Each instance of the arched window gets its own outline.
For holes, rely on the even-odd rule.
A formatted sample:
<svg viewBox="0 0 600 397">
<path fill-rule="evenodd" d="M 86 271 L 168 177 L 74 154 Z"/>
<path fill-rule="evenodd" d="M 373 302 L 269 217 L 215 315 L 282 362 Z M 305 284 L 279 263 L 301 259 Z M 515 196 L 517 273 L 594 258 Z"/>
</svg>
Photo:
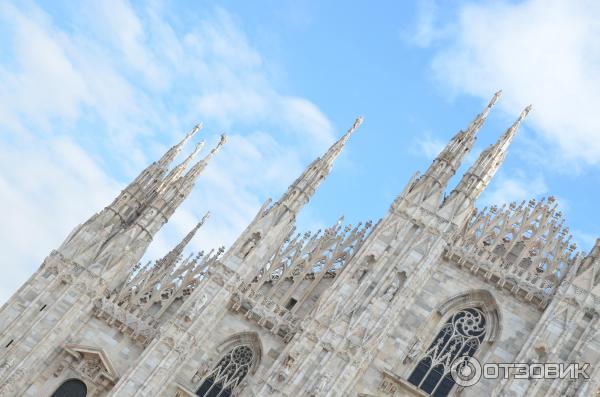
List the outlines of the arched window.
<svg viewBox="0 0 600 397">
<path fill-rule="evenodd" d="M 447 397 L 455 383 L 451 375 L 451 369 L 456 360 L 463 357 L 472 357 L 483 341 L 486 333 L 486 318 L 481 308 L 467 308 L 457 312 L 448 319 L 435 338 L 428 349 L 421 357 L 416 367 L 408 379 L 408 381 L 434 397 Z"/>
<path fill-rule="evenodd" d="M 196 392 L 199 397 L 230 397 L 235 387 L 239 385 L 250 370 L 255 359 L 253 349 L 246 345 L 238 345 L 227 352 L 221 359 L 211 372 L 207 376 Z"/>
<path fill-rule="evenodd" d="M 86 397 L 87 393 L 87 388 L 84 382 L 78 379 L 69 379 L 62 384 L 52 395 L 51 397 Z"/>
</svg>

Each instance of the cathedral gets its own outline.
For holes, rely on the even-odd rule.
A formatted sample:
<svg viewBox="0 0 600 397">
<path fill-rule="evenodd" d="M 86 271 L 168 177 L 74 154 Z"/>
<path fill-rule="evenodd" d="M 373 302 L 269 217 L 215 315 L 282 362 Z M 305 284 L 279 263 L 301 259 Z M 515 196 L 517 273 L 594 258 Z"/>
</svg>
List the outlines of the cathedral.
<svg viewBox="0 0 600 397">
<path fill-rule="evenodd" d="M 226 142 L 225 137 L 201 159 L 197 159 L 204 143 L 197 143 L 190 156 L 176 162 L 177 156 L 202 128 L 197 126 L 125 187 L 112 203 L 75 228 L 43 261 L 36 272 L 0 309 L 0 396 L 55 397 L 217 397 L 248 396 L 309 397 L 490 396 L 519 397 L 565 396 L 600 397 L 600 238 L 589 253 L 577 251 L 553 196 L 479 209 L 474 205 L 503 162 L 511 142 L 531 107 L 527 107 L 510 127 L 472 163 L 455 187 L 447 185 L 474 145 L 477 134 L 501 93 L 497 93 L 466 128 L 457 133 L 424 173 L 415 173 L 379 221 L 347 225 L 342 218 L 326 230 L 297 232 L 295 218 L 330 172 L 335 159 L 362 122 L 361 118 L 320 157 L 313 161 L 277 201 L 267 200 L 231 247 L 184 255 L 185 247 L 208 219 L 207 215 L 163 257 L 144 265 L 139 263 L 153 238 L 201 180 L 202 171 Z M 556 365 L 580 364 L 576 371 L 551 372 Z"/>
</svg>

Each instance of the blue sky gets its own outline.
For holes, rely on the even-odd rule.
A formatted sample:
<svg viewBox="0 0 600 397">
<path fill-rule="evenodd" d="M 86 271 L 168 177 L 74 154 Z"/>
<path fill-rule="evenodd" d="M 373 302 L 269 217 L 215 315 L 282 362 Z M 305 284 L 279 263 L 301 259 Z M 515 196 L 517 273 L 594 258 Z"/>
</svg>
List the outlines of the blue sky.
<svg viewBox="0 0 600 397">
<path fill-rule="evenodd" d="M 192 245 L 195 250 L 231 243 L 267 197 L 278 198 L 295 177 L 360 115 L 366 117 L 328 178 L 299 219 L 300 228 L 319 228 L 333 223 L 343 213 L 348 223 L 380 218 L 416 170 L 425 170 L 439 149 L 480 111 L 497 88 L 504 93 L 480 134 L 474 155 L 498 137 L 530 102 L 534 107 L 511 147 L 505 164 L 481 199 L 478 206 L 556 195 L 576 241 L 586 250 L 600 234 L 594 197 L 598 196 L 600 153 L 600 42 L 600 4 L 586 1 L 428 1 L 406 2 L 358 2 L 278 1 L 242 2 L 156 1 L 143 4 L 118 1 L 64 2 L 9 2 L 0 4 L 0 203 L 6 211 L 0 229 L 4 276 L 0 282 L 0 300 L 7 299 L 72 228 L 106 205 L 128 181 L 199 121 L 206 125 L 201 134 L 210 147 L 226 131 L 231 141 L 206 170 L 194 192 L 153 243 L 147 255 L 150 259 L 164 253 L 209 209 L 213 215 Z"/>
</svg>

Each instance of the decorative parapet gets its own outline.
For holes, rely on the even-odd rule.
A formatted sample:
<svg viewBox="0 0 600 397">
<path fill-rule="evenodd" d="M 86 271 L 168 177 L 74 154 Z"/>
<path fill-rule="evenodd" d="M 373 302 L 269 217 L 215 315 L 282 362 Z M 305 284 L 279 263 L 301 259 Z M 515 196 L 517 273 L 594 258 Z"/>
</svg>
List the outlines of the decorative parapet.
<svg viewBox="0 0 600 397">
<path fill-rule="evenodd" d="M 558 286 L 567 276 L 572 268 L 577 265 L 576 245 L 570 243 L 572 236 L 568 235 L 568 228 L 563 228 L 564 222 L 553 197 L 536 202 L 533 198 L 527 204 L 524 200 L 519 206 L 514 202 L 507 206 L 486 208 L 473 216 L 453 243 L 448 245 L 445 254 L 447 258 L 481 276 L 485 279 L 529 301 L 533 301 L 543 307 L 556 291 Z"/>
<path fill-rule="evenodd" d="M 233 293 L 230 300 L 230 310 L 241 313 L 248 319 L 255 322 L 260 326 L 268 330 L 274 334 L 282 337 L 287 343 L 297 331 L 300 323 L 300 318 L 293 315 L 290 311 L 274 302 L 270 297 L 261 295 L 250 289 L 248 284 L 242 283 L 238 290 Z"/>
<path fill-rule="evenodd" d="M 159 335 L 159 323 L 152 315 L 145 315 L 141 317 L 136 314 L 130 312 L 118 305 L 113 301 L 107 298 L 101 298 L 94 302 L 93 314 L 98 318 L 105 321 L 109 325 L 118 329 L 120 332 L 129 336 L 135 341 L 147 346 L 155 337 Z"/>
<path fill-rule="evenodd" d="M 219 265 L 215 264 L 225 248 L 221 247 L 217 250 L 212 250 L 206 256 L 202 251 L 195 256 L 191 255 L 183 261 L 181 257 L 162 259 L 152 264 L 148 263 L 145 267 L 135 266 L 127 282 L 119 289 L 111 293 L 110 300 L 116 305 L 131 313 L 142 313 L 142 315 L 151 311 L 154 317 L 159 319 L 175 301 L 180 300 L 184 301 L 207 276 L 214 272 L 212 268 Z"/>
<path fill-rule="evenodd" d="M 324 288 L 320 283 L 329 282 L 343 271 L 344 266 L 364 241 L 373 223 L 342 226 L 342 217 L 337 223 L 323 232 L 298 234 L 293 238 L 285 240 L 275 251 L 267 264 L 258 272 L 250 283 L 242 283 L 232 294 L 230 305 L 231 311 L 244 313 L 245 317 L 256 322 L 261 326 L 282 337 L 287 341 L 295 334 L 303 317 L 310 312 Z"/>
</svg>

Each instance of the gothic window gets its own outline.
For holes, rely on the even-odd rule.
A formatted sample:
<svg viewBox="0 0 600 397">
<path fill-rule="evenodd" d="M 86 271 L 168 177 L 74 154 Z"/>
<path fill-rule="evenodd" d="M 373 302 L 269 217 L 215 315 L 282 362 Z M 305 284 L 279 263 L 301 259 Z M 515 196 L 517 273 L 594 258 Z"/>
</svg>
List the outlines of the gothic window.
<svg viewBox="0 0 600 397">
<path fill-rule="evenodd" d="M 87 393 L 87 388 L 84 382 L 78 379 L 69 379 L 62 384 L 52 395 L 51 397 L 86 397 Z"/>
<path fill-rule="evenodd" d="M 447 397 L 455 383 L 451 375 L 452 365 L 460 358 L 473 356 L 484 339 L 486 331 L 486 318 L 480 308 L 468 308 L 459 311 L 449 318 L 437 335 L 426 352 L 422 355 L 418 364 L 408 379 L 408 381 L 434 397 Z"/>
<path fill-rule="evenodd" d="M 215 367 L 207 376 L 196 392 L 196 395 L 203 397 L 230 397 L 235 387 L 239 385 L 248 373 L 254 360 L 254 352 L 249 346 L 243 345 L 238 345 L 225 354 Z"/>
</svg>

